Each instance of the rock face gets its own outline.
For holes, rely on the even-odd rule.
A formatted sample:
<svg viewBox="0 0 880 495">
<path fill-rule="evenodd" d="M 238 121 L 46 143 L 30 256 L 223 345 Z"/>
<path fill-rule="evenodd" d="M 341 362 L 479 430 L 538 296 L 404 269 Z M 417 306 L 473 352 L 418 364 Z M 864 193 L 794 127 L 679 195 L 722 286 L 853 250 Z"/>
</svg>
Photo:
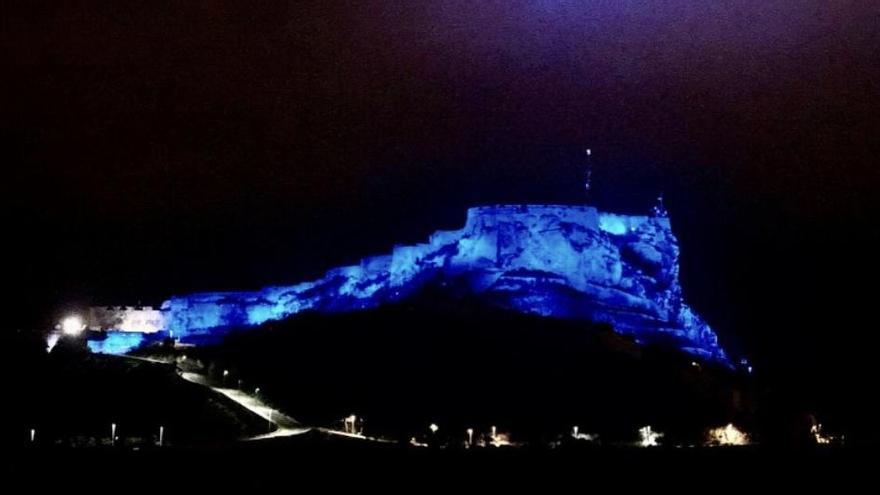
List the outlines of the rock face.
<svg viewBox="0 0 880 495">
<path fill-rule="evenodd" d="M 290 286 L 268 287 L 254 292 L 206 293 L 174 297 L 162 304 L 166 329 L 185 341 L 222 333 L 224 329 L 258 325 L 269 320 L 284 318 L 305 310 L 324 312 L 354 311 L 400 300 L 430 284 L 452 284 L 495 305 L 519 311 L 551 317 L 608 322 L 618 331 L 645 343 L 661 342 L 706 359 L 730 364 L 712 329 L 684 303 L 678 279 L 679 247 L 666 216 L 631 216 L 600 212 L 589 206 L 507 205 L 470 208 L 463 230 L 435 232 L 425 244 L 395 247 L 391 254 L 363 259 L 359 264 L 329 270 L 322 279 Z"/>
</svg>

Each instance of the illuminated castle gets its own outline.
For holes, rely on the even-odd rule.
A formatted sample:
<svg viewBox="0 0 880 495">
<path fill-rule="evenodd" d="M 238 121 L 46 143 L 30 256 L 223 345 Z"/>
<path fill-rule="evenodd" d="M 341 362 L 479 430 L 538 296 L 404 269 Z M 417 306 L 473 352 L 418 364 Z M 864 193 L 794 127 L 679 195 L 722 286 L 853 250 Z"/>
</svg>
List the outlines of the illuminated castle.
<svg viewBox="0 0 880 495">
<path fill-rule="evenodd" d="M 390 254 L 366 258 L 356 265 L 334 268 L 318 280 L 245 292 L 201 293 L 173 297 L 161 305 L 164 330 L 184 342 L 196 342 L 219 338 L 231 329 L 257 326 L 269 320 L 282 319 L 306 310 L 328 313 L 362 310 L 401 300 L 439 280 L 462 282 L 471 293 L 501 307 L 542 316 L 610 323 L 617 331 L 644 343 L 660 342 L 711 361 L 730 364 L 712 329 L 684 302 L 678 278 L 679 247 L 664 210 L 647 217 L 606 213 L 587 206 L 541 205 L 506 205 L 469 208 L 465 226 L 461 230 L 436 232 L 423 244 L 395 247 Z"/>
</svg>

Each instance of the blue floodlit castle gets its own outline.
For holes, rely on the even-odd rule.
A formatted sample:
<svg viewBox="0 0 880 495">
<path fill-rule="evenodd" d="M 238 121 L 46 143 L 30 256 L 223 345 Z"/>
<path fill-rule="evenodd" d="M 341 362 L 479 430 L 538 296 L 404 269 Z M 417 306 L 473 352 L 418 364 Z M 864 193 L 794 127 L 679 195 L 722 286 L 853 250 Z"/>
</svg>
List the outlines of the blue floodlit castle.
<svg viewBox="0 0 880 495">
<path fill-rule="evenodd" d="M 395 247 L 390 254 L 363 259 L 359 264 L 331 269 L 319 280 L 246 292 L 202 293 L 171 297 L 162 306 L 164 330 L 183 342 L 197 342 L 222 335 L 229 329 L 254 326 L 309 310 L 327 313 L 361 310 L 400 300 L 441 279 L 464 284 L 472 294 L 501 307 L 549 317 L 607 322 L 618 332 L 645 343 L 662 342 L 708 360 L 730 364 L 712 329 L 684 302 L 678 278 L 679 247 L 664 210 L 655 210 L 652 216 L 631 216 L 601 212 L 589 206 L 534 205 L 506 205 L 469 208 L 465 226 L 460 230 L 435 232 L 424 244 Z M 112 348 L 112 339 L 107 338 L 107 349 Z"/>
<path fill-rule="evenodd" d="M 282 319 L 306 310 L 328 313 L 362 310 L 401 300 L 430 284 L 454 281 L 487 302 L 505 308 L 548 317 L 606 322 L 621 334 L 633 336 L 638 342 L 670 345 L 695 356 L 727 365 L 731 364 L 710 327 L 684 302 L 678 278 L 679 247 L 661 203 L 651 216 L 632 216 L 601 212 L 589 206 L 544 205 L 506 205 L 469 208 L 465 226 L 460 230 L 435 232 L 426 243 L 395 247 L 391 254 L 364 258 L 359 264 L 331 269 L 320 279 L 289 286 L 267 287 L 257 291 L 201 293 L 172 297 L 161 306 L 161 331 L 152 335 L 169 335 L 185 343 L 216 341 L 231 329 L 256 326 L 268 321 Z M 88 342 L 95 352 L 124 352 L 140 344 L 145 334 L 122 328 L 107 332 L 105 339 Z"/>
</svg>

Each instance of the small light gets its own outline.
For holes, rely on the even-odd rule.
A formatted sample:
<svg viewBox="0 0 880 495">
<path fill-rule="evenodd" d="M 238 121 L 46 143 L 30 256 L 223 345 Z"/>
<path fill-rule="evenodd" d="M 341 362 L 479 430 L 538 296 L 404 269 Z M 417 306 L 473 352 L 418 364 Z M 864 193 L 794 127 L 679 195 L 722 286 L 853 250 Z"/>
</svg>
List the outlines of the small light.
<svg viewBox="0 0 880 495">
<path fill-rule="evenodd" d="M 429 428 L 433 434 L 437 432 L 439 428 L 437 424 L 432 423 L 433 424 L 430 424 Z"/>
</svg>

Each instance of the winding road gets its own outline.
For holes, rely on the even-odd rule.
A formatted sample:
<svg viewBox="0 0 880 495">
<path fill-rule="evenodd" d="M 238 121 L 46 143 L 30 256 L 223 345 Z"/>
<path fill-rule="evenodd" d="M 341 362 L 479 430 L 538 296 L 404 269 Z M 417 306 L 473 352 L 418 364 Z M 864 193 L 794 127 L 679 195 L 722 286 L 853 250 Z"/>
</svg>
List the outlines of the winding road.
<svg viewBox="0 0 880 495">
<path fill-rule="evenodd" d="M 206 387 L 226 397 L 271 423 L 277 428 L 269 433 L 249 438 L 249 440 L 255 440 L 290 436 L 302 434 L 314 429 L 314 428 L 302 426 L 299 422 L 283 413 L 267 405 L 258 398 L 237 389 L 211 386 L 204 375 L 190 372 L 182 372 L 179 376 L 188 381 Z"/>
<path fill-rule="evenodd" d="M 254 414 L 270 422 L 276 428 L 271 432 L 247 438 L 246 440 L 259 440 L 299 435 L 312 431 L 316 431 L 326 434 L 362 440 L 393 444 L 392 440 L 376 437 L 372 437 L 328 428 L 307 426 L 303 425 L 293 418 L 267 405 L 257 397 L 244 392 L 236 388 L 218 387 L 212 386 L 205 375 L 192 372 L 186 372 L 178 370 L 178 375 L 183 379 L 192 383 L 208 388 L 240 405 Z M 153 358 L 127 355 L 122 355 L 123 358 L 170 366 L 172 362 Z"/>
</svg>

